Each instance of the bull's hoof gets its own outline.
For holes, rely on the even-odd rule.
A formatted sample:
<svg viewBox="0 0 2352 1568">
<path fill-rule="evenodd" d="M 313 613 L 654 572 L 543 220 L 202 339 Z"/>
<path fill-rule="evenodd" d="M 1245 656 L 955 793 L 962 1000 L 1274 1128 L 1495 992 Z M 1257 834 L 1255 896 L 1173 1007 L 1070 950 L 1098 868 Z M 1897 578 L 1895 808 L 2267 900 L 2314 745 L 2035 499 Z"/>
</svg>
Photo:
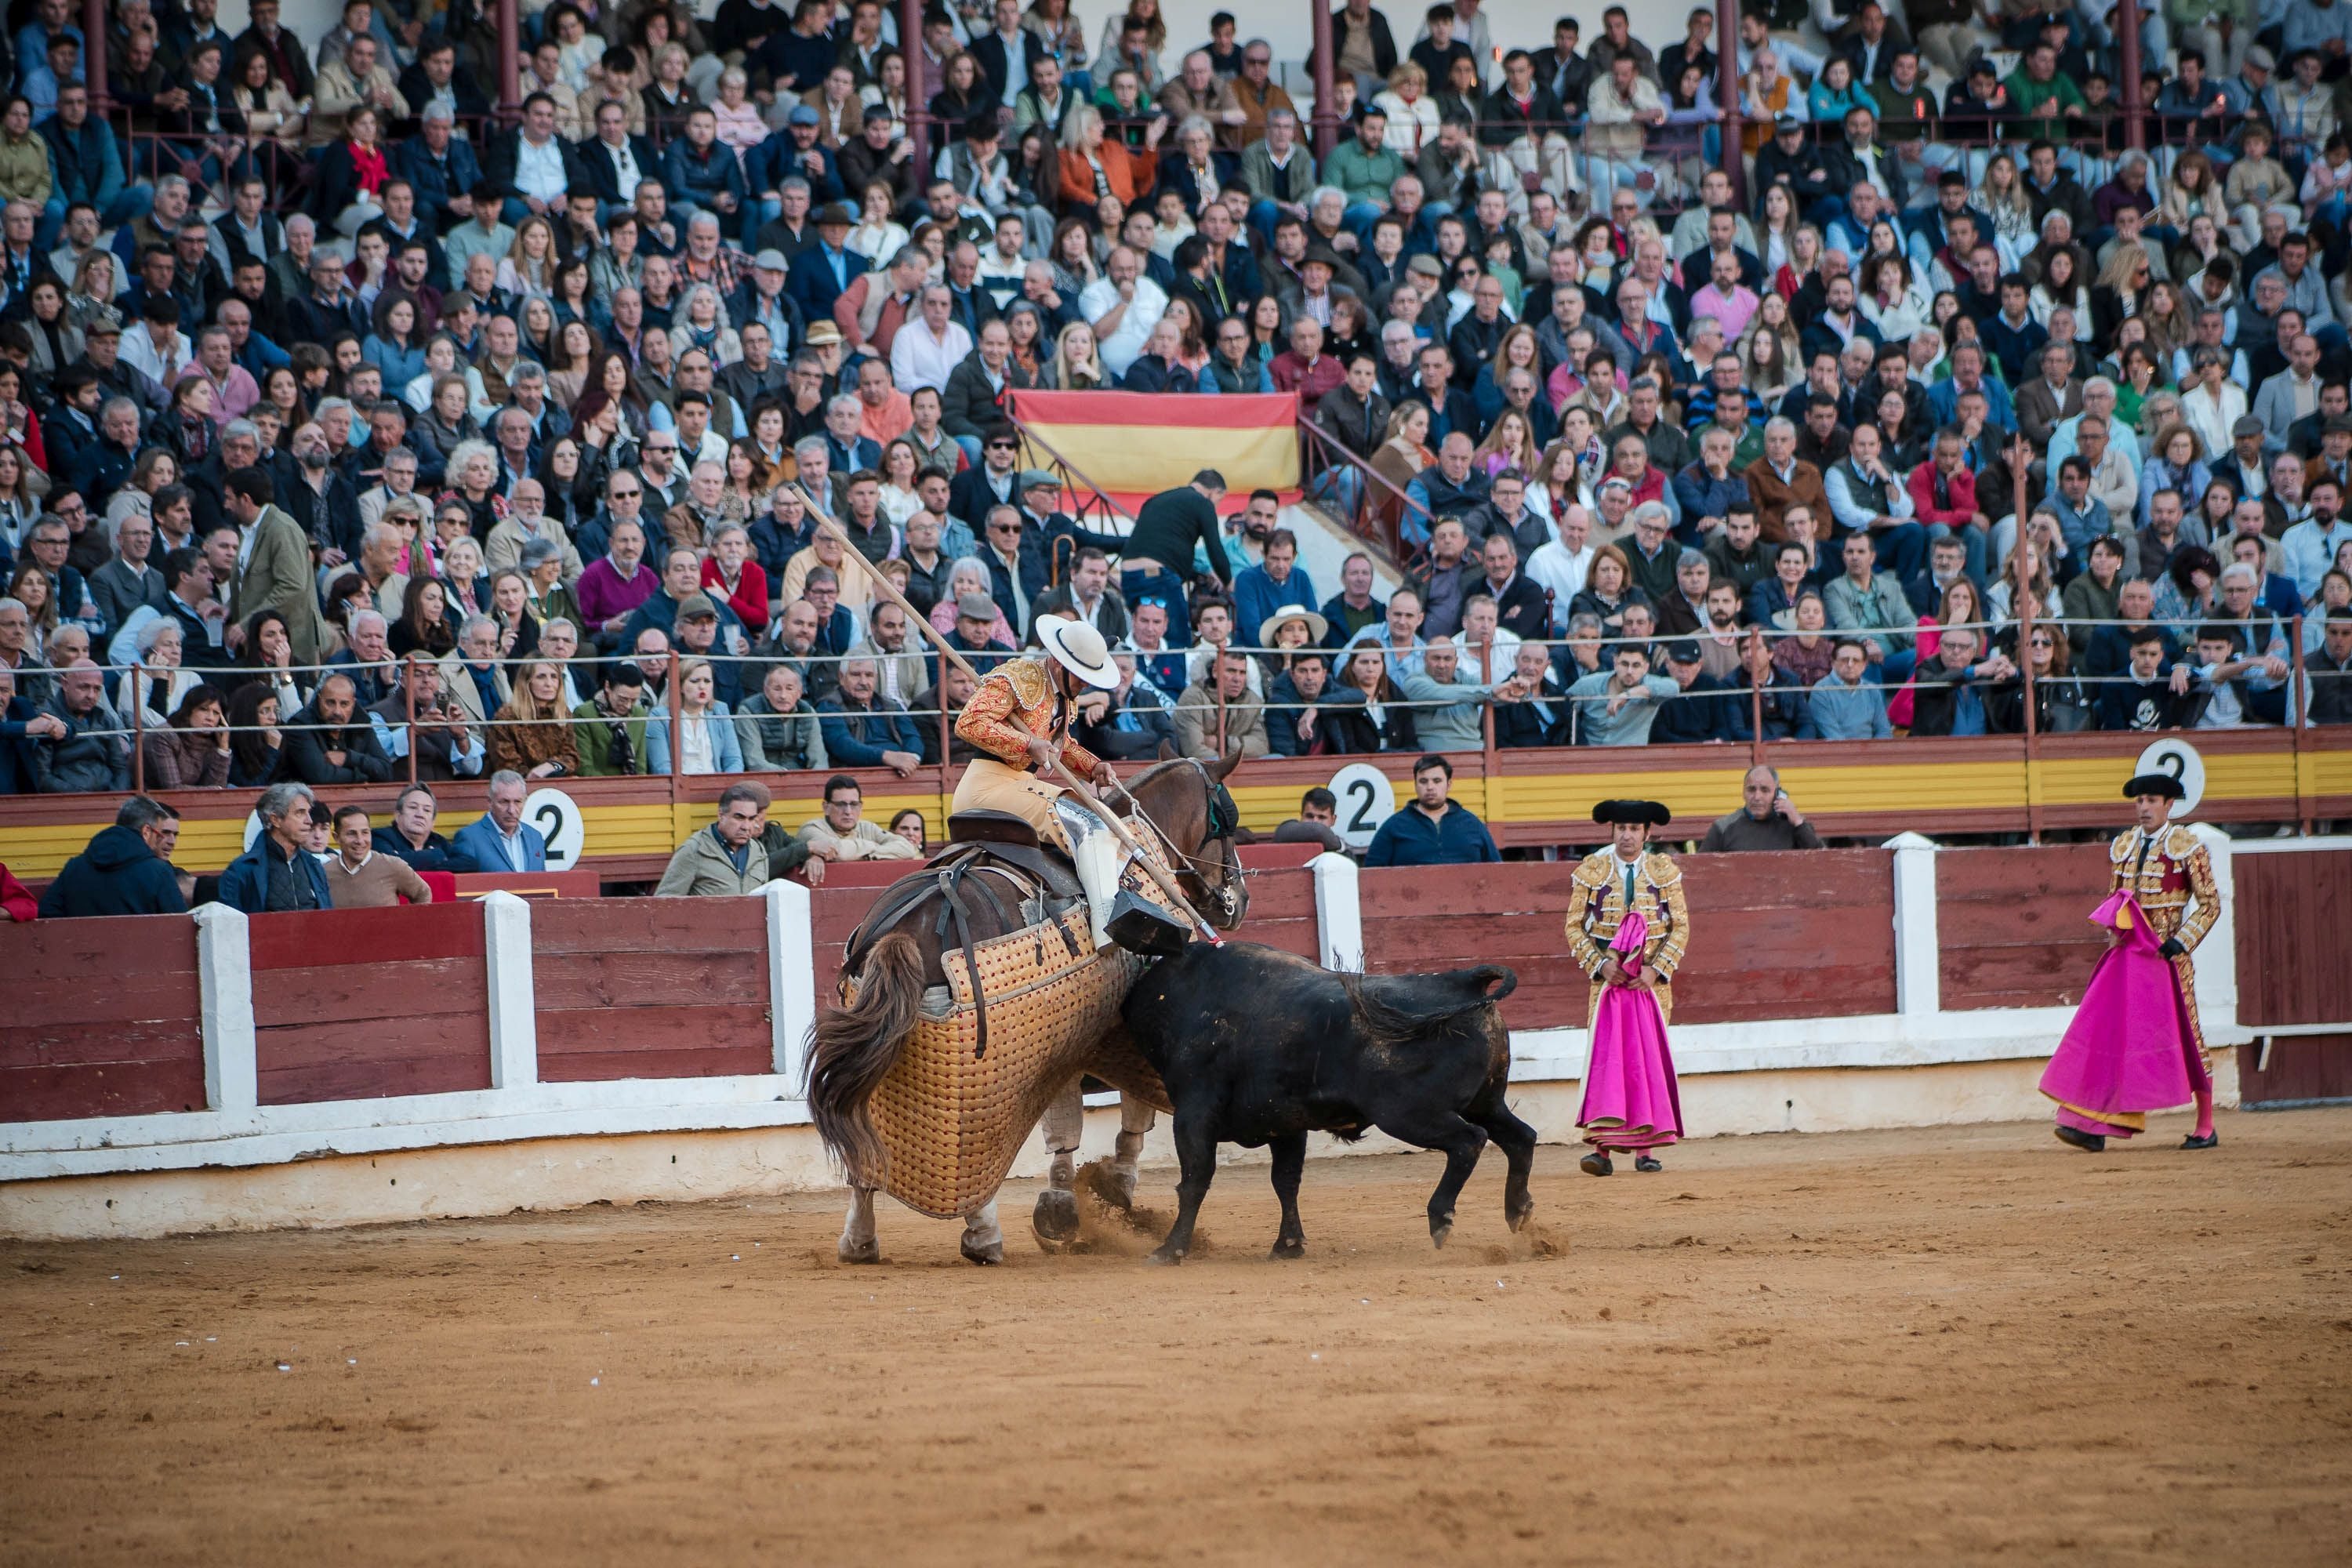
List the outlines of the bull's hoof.
<svg viewBox="0 0 2352 1568">
<path fill-rule="evenodd" d="M 1049 1189 L 1039 1194 L 1033 1215 L 1033 1227 L 1040 1242 L 1051 1248 L 1062 1247 L 1076 1239 L 1080 1232 L 1080 1216 L 1076 1194 L 1071 1191 Z"/>
<path fill-rule="evenodd" d="M 1506 1210 L 1507 1227 L 1516 1233 L 1523 1226 L 1530 1216 L 1535 1207 L 1531 1198 L 1522 1198 L 1516 1202 L 1507 1202 Z"/>
<path fill-rule="evenodd" d="M 983 1267 L 1001 1265 L 1005 1258 L 1002 1238 L 983 1245 L 976 1245 L 968 1238 L 960 1244 L 960 1251 L 964 1258 L 975 1265 Z"/>
<path fill-rule="evenodd" d="M 1306 1252 L 1303 1237 L 1278 1237 L 1268 1256 L 1273 1260 L 1283 1260 L 1302 1258 Z"/>
<path fill-rule="evenodd" d="M 1148 1266 L 1174 1267 L 1181 1266 L 1186 1254 L 1181 1249 L 1173 1249 L 1165 1245 L 1146 1255 L 1143 1260 Z"/>
<path fill-rule="evenodd" d="M 1442 1216 L 1433 1216 L 1431 1223 L 1431 1234 L 1433 1246 L 1441 1249 L 1446 1246 L 1454 1227 L 1454 1216 L 1450 1213 Z"/>
<path fill-rule="evenodd" d="M 880 1264 L 881 1258 L 877 1238 L 867 1238 L 862 1241 L 855 1241 L 844 1237 L 837 1245 L 837 1255 L 840 1261 L 846 1264 Z"/>
</svg>

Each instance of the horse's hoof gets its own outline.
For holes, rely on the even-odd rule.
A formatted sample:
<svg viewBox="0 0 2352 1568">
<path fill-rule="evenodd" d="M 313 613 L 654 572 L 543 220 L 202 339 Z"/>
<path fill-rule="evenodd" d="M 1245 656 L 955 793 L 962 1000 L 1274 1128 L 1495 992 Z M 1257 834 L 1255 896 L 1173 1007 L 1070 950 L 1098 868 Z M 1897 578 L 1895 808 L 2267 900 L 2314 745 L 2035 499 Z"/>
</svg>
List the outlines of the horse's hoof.
<svg viewBox="0 0 2352 1568">
<path fill-rule="evenodd" d="M 1451 1214 L 1441 1217 L 1433 1218 L 1431 1225 L 1431 1234 L 1433 1246 L 1441 1249 L 1446 1246 L 1454 1225 Z"/>
<path fill-rule="evenodd" d="M 1075 1194 L 1069 1191 L 1049 1189 L 1039 1194 L 1033 1215 L 1033 1226 L 1040 1242 L 1054 1245 L 1066 1244 L 1078 1237 L 1080 1229 L 1079 1210 Z"/>
<path fill-rule="evenodd" d="M 960 1250 L 964 1258 L 977 1266 L 993 1266 L 1002 1264 L 1005 1256 L 1001 1239 L 978 1247 L 968 1241 L 961 1244 Z"/>
<path fill-rule="evenodd" d="M 845 1237 L 837 1246 L 837 1256 L 842 1263 L 872 1265 L 881 1263 L 881 1257 L 877 1239 L 871 1238 L 856 1243 Z"/>
<path fill-rule="evenodd" d="M 1274 1260 L 1297 1259 L 1305 1256 L 1305 1247 L 1303 1237 L 1297 1238 L 1282 1237 L 1277 1239 L 1270 1251 L 1269 1258 Z"/>
<path fill-rule="evenodd" d="M 1519 1231 L 1530 1216 L 1535 1206 L 1530 1198 L 1515 1204 L 1507 1204 L 1506 1215 L 1507 1228 L 1513 1232 Z"/>
<path fill-rule="evenodd" d="M 1164 1267 L 1177 1267 L 1182 1264 L 1185 1254 L 1181 1250 L 1172 1250 L 1164 1245 L 1147 1255 L 1143 1260 L 1147 1265 Z"/>
<path fill-rule="evenodd" d="M 1131 1212 L 1138 1185 L 1138 1173 L 1134 1168 L 1114 1164 L 1107 1179 L 1099 1183 L 1098 1191 L 1105 1201 L 1123 1212 Z"/>
</svg>

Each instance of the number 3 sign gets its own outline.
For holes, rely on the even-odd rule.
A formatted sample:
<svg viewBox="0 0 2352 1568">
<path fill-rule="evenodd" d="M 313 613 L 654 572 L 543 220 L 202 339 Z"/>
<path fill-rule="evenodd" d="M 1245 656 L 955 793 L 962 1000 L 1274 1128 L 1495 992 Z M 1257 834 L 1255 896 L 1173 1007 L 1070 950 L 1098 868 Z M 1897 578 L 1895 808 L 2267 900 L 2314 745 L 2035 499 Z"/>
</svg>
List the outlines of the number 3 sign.
<svg viewBox="0 0 2352 1568">
<path fill-rule="evenodd" d="M 1380 826 L 1395 811 L 1394 785 L 1378 767 L 1367 763 L 1356 763 L 1340 769 L 1328 785 L 1338 799 L 1338 833 L 1351 848 L 1368 848 Z"/>
</svg>

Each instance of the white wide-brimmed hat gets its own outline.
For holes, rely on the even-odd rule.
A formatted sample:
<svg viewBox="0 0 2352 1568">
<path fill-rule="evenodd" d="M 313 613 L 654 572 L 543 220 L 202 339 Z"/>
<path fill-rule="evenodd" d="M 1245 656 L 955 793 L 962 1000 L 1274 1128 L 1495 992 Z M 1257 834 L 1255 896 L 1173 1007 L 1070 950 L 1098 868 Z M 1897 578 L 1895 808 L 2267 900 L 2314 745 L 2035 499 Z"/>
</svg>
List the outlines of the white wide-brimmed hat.
<svg viewBox="0 0 2352 1568">
<path fill-rule="evenodd" d="M 1106 690 L 1115 688 L 1120 677 L 1101 635 L 1094 626 L 1075 619 L 1048 614 L 1037 616 L 1034 629 L 1041 644 L 1055 660 L 1090 686 Z"/>
<path fill-rule="evenodd" d="M 1328 633 L 1329 624 L 1321 615 L 1303 605 L 1292 604 L 1284 605 L 1264 620 L 1259 630 L 1259 643 L 1260 647 L 1272 647 L 1275 635 L 1283 625 L 1295 620 L 1304 622 L 1309 629 L 1311 642 L 1319 645 Z"/>
</svg>

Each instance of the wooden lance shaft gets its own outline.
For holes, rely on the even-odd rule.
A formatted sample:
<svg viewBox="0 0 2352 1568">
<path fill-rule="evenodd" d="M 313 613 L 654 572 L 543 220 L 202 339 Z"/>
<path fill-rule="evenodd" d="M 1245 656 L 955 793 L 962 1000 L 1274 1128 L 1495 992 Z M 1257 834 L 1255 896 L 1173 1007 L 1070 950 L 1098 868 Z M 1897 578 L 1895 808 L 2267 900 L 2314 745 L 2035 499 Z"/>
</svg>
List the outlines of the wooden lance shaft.
<svg viewBox="0 0 2352 1568">
<path fill-rule="evenodd" d="M 1069 788 L 1069 793 L 1098 817 L 1183 916 L 1190 920 L 1211 943 L 1222 945 L 1222 935 L 1190 904 L 1172 878 L 1144 849 L 1118 815 L 1067 767 L 1056 748 L 1050 758 L 1051 772 Z M 948 644 L 944 637 L 860 551 L 804 486 L 795 483 L 821 532 L 828 533 L 841 544 L 845 560 L 855 561 L 884 600 L 896 605 L 944 658 L 962 671 L 978 687 L 982 679 L 959 651 Z M 1025 740 L 1034 739 L 1017 718 L 1008 717 L 1006 723 Z"/>
</svg>

